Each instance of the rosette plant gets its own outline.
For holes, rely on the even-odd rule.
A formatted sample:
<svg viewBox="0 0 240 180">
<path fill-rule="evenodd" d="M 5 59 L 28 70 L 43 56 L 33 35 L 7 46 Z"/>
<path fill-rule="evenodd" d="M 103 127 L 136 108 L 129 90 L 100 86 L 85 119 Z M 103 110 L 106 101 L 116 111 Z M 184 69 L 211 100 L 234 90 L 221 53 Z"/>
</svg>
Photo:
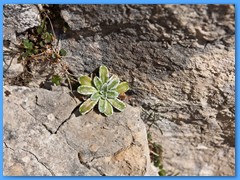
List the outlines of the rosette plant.
<svg viewBox="0 0 240 180">
<path fill-rule="evenodd" d="M 126 107 L 125 103 L 118 99 L 119 95 L 125 92 L 129 89 L 129 86 L 127 82 L 120 82 L 119 78 L 115 75 L 109 76 L 109 72 L 106 66 L 100 66 L 99 71 L 99 77 L 95 76 L 93 79 L 88 76 L 84 75 L 79 78 L 79 83 L 81 84 L 78 88 L 77 90 L 80 94 L 89 96 L 89 97 L 79 108 L 79 110 L 81 114 L 85 114 L 92 110 L 97 103 L 99 112 L 104 114 L 107 116 L 109 116 L 113 114 L 113 107 L 119 111 L 123 111 Z"/>
</svg>

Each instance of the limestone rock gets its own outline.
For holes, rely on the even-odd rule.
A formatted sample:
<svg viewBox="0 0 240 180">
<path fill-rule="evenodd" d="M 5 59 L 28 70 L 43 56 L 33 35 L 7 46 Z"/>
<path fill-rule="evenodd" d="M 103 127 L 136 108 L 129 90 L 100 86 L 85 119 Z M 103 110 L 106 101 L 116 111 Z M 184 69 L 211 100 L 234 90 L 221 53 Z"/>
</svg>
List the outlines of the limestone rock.
<svg viewBox="0 0 240 180">
<path fill-rule="evenodd" d="M 5 86 L 3 90 L 9 94 L 4 96 L 4 175 L 10 176 L 21 175 L 19 176 L 36 175 L 41 176 L 45 175 L 50 176 L 87 176 L 92 175 L 96 176 L 103 175 L 154 175 L 151 168 L 147 138 L 145 126 L 140 117 L 140 113 L 139 109 L 128 106 L 124 112 L 120 113 L 116 113 L 112 116 L 107 118 L 93 111 L 84 116 L 80 116 L 78 109 L 79 101 L 75 102 L 73 98 L 67 92 L 59 91 L 50 91 L 42 89 L 32 89 L 24 87 L 10 86 Z"/>
<path fill-rule="evenodd" d="M 4 5 L 4 40 L 9 40 L 14 41 L 14 40 L 16 37 L 15 33 L 21 33 L 25 31 L 30 28 L 40 25 L 40 14 L 38 9 L 35 5 L 27 4 L 8 4 Z"/>
<path fill-rule="evenodd" d="M 235 175 L 235 146 L 234 142 L 235 138 L 235 105 L 234 92 L 235 84 L 235 77 L 234 18 L 234 6 L 230 5 L 99 5 L 61 5 L 61 15 L 70 28 L 62 40 L 62 45 L 70 54 L 64 59 L 69 63 L 69 67 L 75 75 L 90 73 L 102 64 L 106 65 L 115 73 L 123 79 L 130 82 L 132 88 L 130 93 L 132 102 L 140 105 L 149 113 L 155 113 L 155 125 L 150 129 L 155 141 L 162 145 L 163 151 L 163 164 L 168 172 L 175 172 L 181 175 Z M 141 116 L 148 125 L 150 120 L 146 116 Z M 163 135 L 158 129 L 162 129 Z M 219 155 L 213 156 L 214 152 Z M 222 159 L 220 163 L 217 159 Z"/>
<path fill-rule="evenodd" d="M 14 78 L 23 73 L 24 69 L 21 63 L 17 62 L 18 56 L 19 58 L 20 50 L 16 48 L 18 47 L 16 46 L 20 44 L 19 39 L 17 38 L 16 33 L 20 34 L 31 28 L 38 26 L 41 22 L 40 13 L 36 5 L 26 4 L 5 4 L 3 9 L 4 13 L 3 19 L 4 29 L 3 37 L 4 43 L 4 77 L 13 78 Z"/>
<path fill-rule="evenodd" d="M 235 175 L 235 169 L 235 53 L 235 23 L 234 19 L 235 9 L 233 5 L 212 5 L 207 5 L 56 5 L 63 20 L 69 27 L 67 31 L 61 35 L 60 44 L 67 52 L 67 56 L 62 60 L 68 64 L 70 72 L 76 76 L 91 73 L 102 64 L 108 66 L 112 74 L 118 75 L 121 79 L 129 82 L 131 89 L 128 93 L 130 97 L 130 103 L 143 107 L 145 113 L 141 117 L 147 125 L 154 123 L 150 130 L 154 141 L 161 145 L 163 151 L 162 156 L 164 168 L 167 172 L 178 173 L 182 175 Z M 46 126 L 50 132 L 55 132 L 59 124 L 58 119 L 54 118 L 59 111 L 51 114 L 52 109 L 48 111 L 48 121 L 40 114 L 36 115 L 39 119 L 43 119 Z M 82 147 L 80 155 L 83 159 L 83 163 L 91 164 L 88 159 L 92 155 Z M 99 162 L 99 159 L 92 159 L 96 164 L 100 164 L 105 173 L 104 167 L 113 159 L 107 159 Z M 138 149 L 134 146 L 126 150 L 130 153 Z M 52 20 L 54 27 L 58 27 L 57 21 Z M 115 172 L 115 165 L 111 164 L 112 172 Z M 90 149 L 95 150 L 99 147 L 94 145 Z M 76 144 L 75 148 L 79 148 L 81 144 Z M 21 172 L 17 166 L 14 168 Z M 153 116 L 149 116 L 152 112 Z"/>
<path fill-rule="evenodd" d="M 16 77 L 21 74 L 24 70 L 23 66 L 21 65 L 23 64 L 18 63 L 17 57 L 5 56 L 4 58 L 4 62 L 5 62 L 3 66 L 4 72 L 4 77 L 12 78 Z"/>
</svg>

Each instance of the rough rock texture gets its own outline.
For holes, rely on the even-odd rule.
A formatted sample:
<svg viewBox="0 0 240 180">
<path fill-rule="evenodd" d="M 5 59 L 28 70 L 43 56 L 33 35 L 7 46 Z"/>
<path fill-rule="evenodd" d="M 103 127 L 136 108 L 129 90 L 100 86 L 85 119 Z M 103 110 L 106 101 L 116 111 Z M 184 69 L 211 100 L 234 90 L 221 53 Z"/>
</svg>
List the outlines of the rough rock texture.
<svg viewBox="0 0 240 180">
<path fill-rule="evenodd" d="M 165 170 L 179 173 L 181 175 L 234 175 L 235 144 L 234 101 L 235 88 L 234 81 L 235 76 L 234 69 L 234 57 L 235 51 L 234 44 L 234 6 L 230 5 L 110 5 L 95 6 L 91 5 L 61 5 L 61 15 L 68 24 L 71 30 L 65 35 L 62 41 L 62 45 L 69 53 L 66 59 L 73 73 L 77 75 L 91 72 L 101 64 L 105 64 L 115 73 L 130 83 L 132 88 L 131 94 L 133 103 L 137 103 L 143 106 L 147 111 L 156 113 L 156 127 L 151 129 L 155 141 L 162 145 L 163 151 L 163 162 Z M 146 116 L 142 116 L 144 120 L 148 120 Z M 158 128 L 162 129 L 162 135 Z"/>
<path fill-rule="evenodd" d="M 155 124 L 149 129 L 154 141 L 162 146 L 163 166 L 166 171 L 183 175 L 235 175 L 235 101 L 234 97 L 235 93 L 235 57 L 235 29 L 234 14 L 235 9 L 233 5 L 60 5 L 56 5 L 54 11 L 59 19 L 63 19 L 69 26 L 67 32 L 59 35 L 57 20 L 52 19 L 53 25 L 60 39 L 61 47 L 68 51 L 64 61 L 68 63 L 70 71 L 76 76 L 83 74 L 91 73 L 102 64 L 107 65 L 113 73 L 130 83 L 132 89 L 128 93 L 132 105 L 142 106 L 144 110 L 141 117 L 148 126 L 151 119 Z M 79 150 L 83 163 L 92 164 L 85 158 L 89 158 L 104 169 L 106 165 L 113 159 L 93 159 L 85 148 Z M 56 132 L 56 119 L 43 121 L 51 132 Z M 111 163 L 112 170 L 106 173 L 114 172 L 115 164 Z M 76 143 L 76 145 L 70 144 L 75 148 L 79 147 L 81 143 Z M 61 130 L 71 125 L 66 123 Z M 68 143 L 72 143 L 73 137 L 71 137 Z M 20 172 L 18 164 L 15 168 Z M 129 151 L 135 151 L 132 146 Z M 153 116 L 149 116 L 152 112 Z"/>
<path fill-rule="evenodd" d="M 48 175 L 65 176 L 92 175 L 96 176 L 101 175 L 157 175 L 151 167 L 145 126 L 140 117 L 140 113 L 139 109 L 128 106 L 126 110 L 122 113 L 116 113 L 112 117 L 107 118 L 93 111 L 86 116 L 80 116 L 78 112 L 78 105 L 68 93 L 63 91 L 50 91 L 42 89 L 32 89 L 24 87 L 9 86 L 4 88 L 4 92 L 8 91 L 9 95 L 4 97 L 4 175 Z"/>
<path fill-rule="evenodd" d="M 16 77 L 23 72 L 23 66 L 19 63 L 17 63 L 18 54 L 18 50 L 15 46 L 19 44 L 19 42 L 16 34 L 19 34 L 24 32 L 29 29 L 34 27 L 40 25 L 41 21 L 41 20 L 38 8 L 34 5 L 14 4 L 7 4 L 9 5 L 4 5 L 3 27 L 4 31 L 3 35 L 4 43 L 4 76 L 9 78 Z"/>
<path fill-rule="evenodd" d="M 18 4 L 7 4 L 9 5 L 4 5 L 4 36 L 4 40 L 9 40 L 14 41 L 16 38 L 16 34 L 14 33 L 21 33 L 33 27 L 40 25 L 40 21 L 41 21 L 39 12 L 38 8 L 34 5 Z"/>
<path fill-rule="evenodd" d="M 13 78 L 14 78 L 21 74 L 24 70 L 23 66 L 21 65 L 23 64 L 18 63 L 17 57 L 5 56 L 4 61 L 3 70 L 4 68 L 4 77 Z"/>
</svg>

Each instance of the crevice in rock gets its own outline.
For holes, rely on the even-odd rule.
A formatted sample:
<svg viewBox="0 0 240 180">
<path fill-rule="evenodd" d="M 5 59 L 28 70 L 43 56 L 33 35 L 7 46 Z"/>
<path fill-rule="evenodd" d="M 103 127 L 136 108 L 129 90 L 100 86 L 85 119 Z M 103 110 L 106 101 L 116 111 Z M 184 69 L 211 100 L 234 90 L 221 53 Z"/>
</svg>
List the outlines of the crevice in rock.
<svg viewBox="0 0 240 180">
<path fill-rule="evenodd" d="M 94 169 L 102 176 L 106 176 L 106 174 L 102 172 L 103 171 L 95 167 L 91 167 Z"/>
<path fill-rule="evenodd" d="M 55 132 L 52 134 L 57 134 L 57 133 L 62 126 L 71 118 L 74 113 L 79 107 L 79 105 L 77 105 L 70 114 L 68 118 L 63 121 L 62 122 L 57 128 Z"/>
<path fill-rule="evenodd" d="M 47 131 L 51 134 L 57 134 L 58 131 L 61 127 L 62 126 L 68 121 L 77 109 L 78 109 L 79 105 L 77 105 L 70 114 L 68 118 L 67 118 L 63 121 L 62 122 L 53 133 L 52 129 L 51 131 L 49 128 L 46 124 L 42 123 L 42 124 Z M 20 106 L 24 111 L 36 120 L 36 119 L 33 114 L 29 113 L 26 108 L 22 107 L 24 106 L 20 104 Z M 38 98 L 39 97 L 35 96 L 35 102 L 37 106 L 41 106 L 38 104 Z M 15 104 L 18 105 L 19 105 L 19 104 Z"/>
<path fill-rule="evenodd" d="M 20 149 L 30 154 L 35 157 L 36 160 L 42 165 L 50 172 L 52 176 L 55 176 L 54 172 L 42 162 L 40 161 L 39 160 L 39 159 L 35 154 L 30 151 L 24 149 Z"/>
<path fill-rule="evenodd" d="M 87 162 L 84 161 L 82 157 L 80 152 L 78 152 L 78 158 L 80 162 L 80 164 L 84 165 L 86 168 L 91 169 Z"/>
<path fill-rule="evenodd" d="M 42 123 L 42 124 L 45 128 L 50 134 L 53 134 L 52 130 L 50 130 L 46 124 Z"/>
<path fill-rule="evenodd" d="M 49 12 L 48 14 L 52 24 L 53 28 L 58 39 L 61 39 L 61 36 L 66 33 L 65 32 L 64 28 L 65 29 L 69 29 L 69 27 L 67 23 L 62 17 L 61 15 L 61 11 L 60 6 L 55 4 L 56 5 L 53 5 L 43 6 L 44 9 Z M 52 28 L 52 27 L 48 27 L 50 31 Z"/>
<path fill-rule="evenodd" d="M 6 142 L 4 142 L 5 147 L 13 151 L 16 151 L 14 149 L 8 146 Z"/>
<path fill-rule="evenodd" d="M 39 96 L 35 95 L 35 104 L 40 107 L 44 107 L 38 103 L 38 97 Z"/>
<path fill-rule="evenodd" d="M 107 156 L 99 156 L 97 157 L 91 157 L 93 158 L 89 161 L 90 163 L 94 161 L 94 160 L 98 160 L 99 159 L 109 157 Z"/>
<path fill-rule="evenodd" d="M 35 120 L 37 119 L 33 116 L 35 115 L 33 115 L 27 111 L 28 110 L 21 105 L 23 104 L 20 104 L 20 107 L 28 114 L 32 117 L 33 117 L 34 121 Z M 17 103 L 16 105 L 18 105 Z"/>
<path fill-rule="evenodd" d="M 78 157 L 80 164 L 84 166 L 88 169 L 90 170 L 93 169 L 97 171 L 101 176 L 106 176 L 106 174 L 104 173 L 98 168 L 94 166 L 90 166 L 87 161 L 86 163 L 81 156 L 81 154 L 82 153 L 78 152 Z M 90 162 L 94 160 L 94 159 L 98 159 L 97 158 L 93 158 Z"/>
</svg>

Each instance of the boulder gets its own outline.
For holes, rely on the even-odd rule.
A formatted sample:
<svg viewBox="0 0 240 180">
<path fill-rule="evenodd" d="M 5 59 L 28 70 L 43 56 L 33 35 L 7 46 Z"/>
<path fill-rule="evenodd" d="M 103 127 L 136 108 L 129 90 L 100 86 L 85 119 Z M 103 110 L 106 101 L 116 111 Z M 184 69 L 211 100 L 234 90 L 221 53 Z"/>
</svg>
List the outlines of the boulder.
<svg viewBox="0 0 240 180">
<path fill-rule="evenodd" d="M 121 113 L 117 112 L 110 117 L 103 116 L 95 111 L 90 112 L 87 115 L 81 116 L 78 109 L 80 102 L 69 95 L 69 92 L 60 90 L 58 91 L 50 91 L 42 89 L 12 86 L 5 86 L 4 109 L 4 175 L 9 176 L 109 176 L 121 176 L 130 175 L 134 176 L 147 175 L 157 175 L 157 172 L 153 171 L 150 161 L 146 129 L 144 124 L 140 117 L 140 109 L 127 106 L 125 111 Z"/>
</svg>

